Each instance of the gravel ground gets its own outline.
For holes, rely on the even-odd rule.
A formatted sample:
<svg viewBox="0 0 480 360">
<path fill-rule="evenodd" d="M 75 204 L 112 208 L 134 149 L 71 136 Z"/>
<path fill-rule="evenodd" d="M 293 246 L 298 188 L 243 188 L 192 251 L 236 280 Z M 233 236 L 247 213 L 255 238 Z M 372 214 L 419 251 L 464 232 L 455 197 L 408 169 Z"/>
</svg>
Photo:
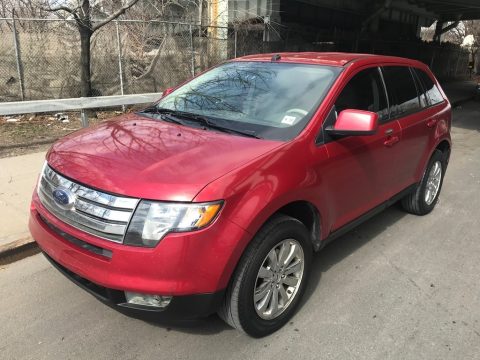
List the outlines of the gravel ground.
<svg viewBox="0 0 480 360">
<path fill-rule="evenodd" d="M 65 112 L 67 113 L 49 114 L 27 114 L 15 116 L 0 116 L 0 158 L 19 155 L 46 150 L 50 146 L 53 141 L 81 128 L 80 114 L 77 112 Z M 122 113 L 118 111 L 109 111 L 107 112 L 97 112 L 95 117 L 91 116 L 89 119 L 91 126 L 120 114 Z"/>
</svg>

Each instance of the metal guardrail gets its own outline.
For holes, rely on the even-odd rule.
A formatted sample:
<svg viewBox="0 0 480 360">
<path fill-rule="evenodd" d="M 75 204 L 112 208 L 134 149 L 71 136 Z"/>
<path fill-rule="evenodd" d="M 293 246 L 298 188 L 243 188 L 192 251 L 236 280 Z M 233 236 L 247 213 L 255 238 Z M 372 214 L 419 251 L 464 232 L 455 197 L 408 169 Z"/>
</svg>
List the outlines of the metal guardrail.
<svg viewBox="0 0 480 360">
<path fill-rule="evenodd" d="M 235 58 L 237 49 L 247 49 L 246 37 L 242 44 L 237 44 L 237 28 L 231 29 L 225 26 L 203 25 L 196 22 L 182 22 L 158 20 L 116 19 L 100 29 L 92 46 L 91 62 L 97 73 L 92 85 L 100 93 L 112 93 L 112 89 L 119 94 L 130 93 L 141 87 L 145 91 L 156 91 L 157 86 L 166 88 L 181 83 L 198 72 L 206 69 L 227 59 L 229 43 L 234 40 Z M 9 81 L 8 93 L 3 94 L 15 99 L 29 100 L 43 92 L 49 97 L 65 96 L 58 93 L 75 95 L 78 85 L 73 80 L 78 72 L 78 55 L 75 49 L 80 47 L 78 32 L 75 27 L 75 19 L 0 17 L 0 78 Z M 139 38 L 140 43 L 126 41 L 133 33 L 145 35 Z M 263 48 L 262 42 L 251 41 L 259 51 L 247 51 L 258 52 Z M 43 83 L 51 84 L 50 88 L 44 88 Z M 48 64 L 48 68 L 42 68 L 41 64 Z M 154 70 L 147 76 L 149 69 Z M 102 20 L 93 18 L 93 22 Z M 246 29 L 241 34 L 250 32 Z M 157 61 L 160 56 L 162 61 Z"/>
<path fill-rule="evenodd" d="M 81 112 L 82 126 L 88 126 L 88 118 L 85 110 L 89 109 L 144 104 L 155 102 L 161 97 L 162 93 L 147 93 L 143 94 L 121 95 L 77 98 L 27 101 L 9 102 L 0 103 L 0 116 L 11 115 L 52 112 L 73 111 L 78 110 Z"/>
</svg>

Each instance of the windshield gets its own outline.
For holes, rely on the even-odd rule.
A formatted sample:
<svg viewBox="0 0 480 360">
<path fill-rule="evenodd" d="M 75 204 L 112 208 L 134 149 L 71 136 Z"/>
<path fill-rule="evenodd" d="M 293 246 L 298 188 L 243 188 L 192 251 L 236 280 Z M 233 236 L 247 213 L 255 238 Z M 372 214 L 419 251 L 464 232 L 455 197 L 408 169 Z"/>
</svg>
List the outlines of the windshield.
<svg viewBox="0 0 480 360">
<path fill-rule="evenodd" d="M 307 124 L 341 69 L 337 67 L 301 64 L 254 62 L 229 62 L 210 70 L 177 89 L 159 101 L 157 109 L 194 114 L 206 118 L 216 125 L 237 131 L 248 132 L 262 138 L 277 140 L 288 140 L 296 136 Z"/>
</svg>

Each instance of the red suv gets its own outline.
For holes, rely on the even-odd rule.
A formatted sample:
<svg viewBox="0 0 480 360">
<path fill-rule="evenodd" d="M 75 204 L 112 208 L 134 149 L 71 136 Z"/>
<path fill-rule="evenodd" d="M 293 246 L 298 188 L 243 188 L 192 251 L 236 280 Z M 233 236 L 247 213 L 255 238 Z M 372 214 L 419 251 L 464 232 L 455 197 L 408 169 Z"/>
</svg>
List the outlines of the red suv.
<svg viewBox="0 0 480 360">
<path fill-rule="evenodd" d="M 249 56 L 226 62 L 173 89 L 168 89 L 156 105 L 74 133 L 54 144 L 48 153 L 31 206 L 30 231 L 47 257 L 61 272 L 103 301 L 125 312 L 161 318 L 191 318 L 217 312 L 228 324 L 255 337 L 267 335 L 278 329 L 291 318 L 306 288 L 313 252 L 400 199 L 407 212 L 422 215 L 431 212 L 437 202 L 450 153 L 451 105 L 428 67 L 417 61 L 393 57 L 339 53 L 282 53 Z"/>
</svg>

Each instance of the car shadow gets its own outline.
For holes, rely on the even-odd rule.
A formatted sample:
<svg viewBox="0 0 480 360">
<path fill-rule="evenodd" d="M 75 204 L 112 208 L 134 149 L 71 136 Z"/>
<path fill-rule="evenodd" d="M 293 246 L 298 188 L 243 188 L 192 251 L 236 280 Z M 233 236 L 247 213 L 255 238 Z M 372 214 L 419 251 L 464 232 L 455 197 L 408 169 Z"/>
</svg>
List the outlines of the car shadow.
<svg viewBox="0 0 480 360">
<path fill-rule="evenodd" d="M 310 276 L 309 283 L 299 309 L 305 304 L 316 290 L 321 280 L 322 274 L 341 261 L 380 235 L 387 229 L 408 214 L 401 208 L 400 203 L 396 203 L 352 230 L 328 244 L 318 253 L 313 255 L 312 264 L 312 270 Z"/>
<path fill-rule="evenodd" d="M 474 130 L 480 132 L 480 100 L 472 100 L 461 105 L 453 109 L 453 114 L 452 127 L 459 128 L 467 130 Z"/>
<path fill-rule="evenodd" d="M 312 269 L 308 285 L 298 311 L 306 304 L 317 289 L 323 273 L 327 271 L 334 265 L 340 262 L 379 235 L 406 215 L 398 203 L 397 203 L 367 221 L 351 231 L 333 241 L 318 253 L 314 254 L 312 264 Z M 233 330 L 227 325 L 215 314 L 206 318 L 184 321 L 147 321 L 152 325 L 166 329 L 190 334 L 201 335 L 210 335 L 219 333 L 228 330 Z"/>
<path fill-rule="evenodd" d="M 204 318 L 188 320 L 167 320 L 145 321 L 153 326 L 165 329 L 167 331 L 174 331 L 188 334 L 199 335 L 212 335 L 220 333 L 228 330 L 235 331 L 219 318 L 218 314 L 213 314 L 209 316 Z"/>
</svg>

